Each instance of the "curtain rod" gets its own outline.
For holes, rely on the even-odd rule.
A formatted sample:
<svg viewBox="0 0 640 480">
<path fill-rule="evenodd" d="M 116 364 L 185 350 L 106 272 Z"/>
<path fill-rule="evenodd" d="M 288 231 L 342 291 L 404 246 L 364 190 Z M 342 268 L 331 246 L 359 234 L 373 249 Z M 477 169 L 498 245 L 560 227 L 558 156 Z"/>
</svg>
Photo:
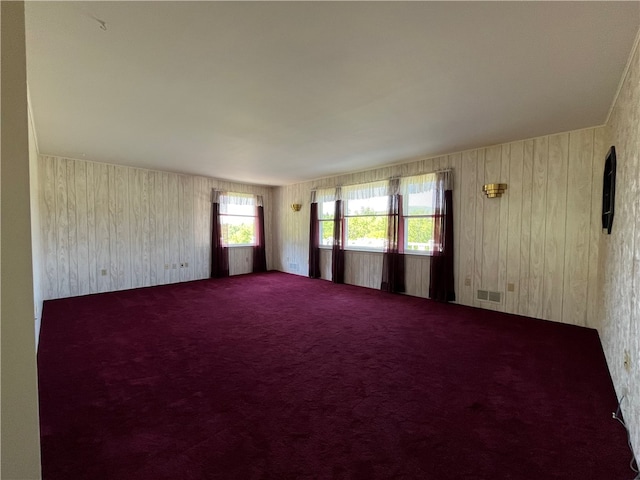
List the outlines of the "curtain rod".
<svg viewBox="0 0 640 480">
<path fill-rule="evenodd" d="M 454 170 L 451 166 L 447 168 L 441 169 L 419 173 L 411 175 L 401 176 L 395 176 L 391 177 L 385 180 L 399 179 L 415 176 L 425 175 L 439 173 L 451 172 Z M 349 186 L 363 184 L 367 183 L 382 182 L 386 179 L 381 180 L 377 180 L 364 182 L 360 182 L 351 184 L 341 184 L 330 186 L 323 187 L 317 186 L 311 187 L 311 191 L 316 191 L 322 189 L 329 189 L 339 187 Z"/>
</svg>

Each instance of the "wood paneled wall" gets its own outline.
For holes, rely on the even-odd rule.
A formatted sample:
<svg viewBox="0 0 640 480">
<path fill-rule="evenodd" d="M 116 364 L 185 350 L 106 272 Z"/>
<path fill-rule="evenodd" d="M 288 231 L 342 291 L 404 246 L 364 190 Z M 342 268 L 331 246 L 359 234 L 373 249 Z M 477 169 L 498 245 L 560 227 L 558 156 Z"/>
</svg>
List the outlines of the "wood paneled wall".
<svg viewBox="0 0 640 480">
<path fill-rule="evenodd" d="M 640 31 L 631 56 L 628 73 L 624 79 L 607 127 L 607 148 L 612 145 L 616 146 L 617 160 L 615 215 L 611 235 L 600 235 L 601 247 L 601 282 L 597 291 L 601 294 L 601 323 L 600 333 L 610 372 L 617 391 L 624 417 L 631 434 L 631 441 L 636 458 L 640 458 L 640 137 L 638 133 L 640 129 Z M 598 165 L 603 168 L 603 160 L 599 159 Z M 629 360 L 625 366 L 625 356 Z"/>
<path fill-rule="evenodd" d="M 600 218 L 601 161 L 605 153 L 604 128 L 598 127 L 484 148 L 362 172 L 277 188 L 275 193 L 276 249 L 274 256 L 275 268 L 302 275 L 308 275 L 309 200 L 311 189 L 368 182 L 450 168 L 454 169 L 454 234 L 455 274 L 457 303 L 579 325 L 595 326 Z M 380 283 L 381 254 L 347 251 L 346 256 L 346 282 L 377 289 Z M 407 255 L 407 294 L 425 297 L 429 294 L 429 257 Z M 482 184 L 495 182 L 508 183 L 508 190 L 502 198 L 488 199 L 481 192 Z M 477 300 L 477 289 L 496 291 L 502 293 L 502 303 L 493 303 Z M 321 254 L 323 278 L 330 278 L 330 250 Z M 294 213 L 288 206 L 292 203 L 303 203 L 303 210 Z"/>
<path fill-rule="evenodd" d="M 41 281 L 44 299 L 49 299 L 207 278 L 210 270 L 211 190 L 215 189 L 263 195 L 265 204 L 265 225 L 267 241 L 267 262 L 271 267 L 272 237 L 272 188 L 239 184 L 214 179 L 41 155 L 38 162 L 43 269 Z M 250 269 L 250 248 L 231 248 L 230 274 L 247 273 Z"/>
</svg>

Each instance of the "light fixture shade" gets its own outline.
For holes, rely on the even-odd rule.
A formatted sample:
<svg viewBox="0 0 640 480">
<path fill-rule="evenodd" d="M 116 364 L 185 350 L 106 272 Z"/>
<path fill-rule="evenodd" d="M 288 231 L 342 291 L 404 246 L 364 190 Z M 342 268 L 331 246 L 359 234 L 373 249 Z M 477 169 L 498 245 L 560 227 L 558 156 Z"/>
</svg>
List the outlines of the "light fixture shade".
<svg viewBox="0 0 640 480">
<path fill-rule="evenodd" d="M 507 184 L 499 183 L 493 183 L 491 184 L 485 184 L 482 189 L 488 198 L 492 198 L 501 197 L 504 192 L 505 192 L 507 188 Z"/>
<path fill-rule="evenodd" d="M 299 212 L 302 206 L 303 205 L 296 203 L 292 204 L 291 205 L 291 209 L 295 212 Z"/>
</svg>

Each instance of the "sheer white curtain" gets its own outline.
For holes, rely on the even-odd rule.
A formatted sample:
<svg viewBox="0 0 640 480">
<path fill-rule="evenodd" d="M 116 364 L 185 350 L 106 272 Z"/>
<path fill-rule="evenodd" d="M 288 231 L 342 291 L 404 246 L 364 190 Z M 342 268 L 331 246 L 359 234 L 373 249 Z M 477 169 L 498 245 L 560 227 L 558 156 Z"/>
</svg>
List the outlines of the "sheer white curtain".
<svg viewBox="0 0 640 480">
<path fill-rule="evenodd" d="M 434 191 L 436 184 L 436 173 L 427 173 L 429 174 L 424 174 L 401 178 L 399 187 L 400 191 L 399 193 L 404 196 L 412 194 L 417 194 Z"/>
<path fill-rule="evenodd" d="M 336 186 L 331 188 L 327 188 L 317 189 L 312 190 L 311 195 L 311 203 L 319 203 L 335 201 L 337 197 L 336 196 Z"/>
<path fill-rule="evenodd" d="M 392 194 L 390 185 L 388 180 L 382 180 L 384 181 L 379 181 L 353 185 L 345 186 L 342 187 L 342 200 L 364 200 L 376 197 L 385 197 Z"/>
<path fill-rule="evenodd" d="M 257 205 L 257 196 L 253 194 L 238 193 L 232 192 L 221 192 L 217 195 L 219 196 L 220 210 L 222 214 L 244 214 L 253 215 L 255 214 L 254 209 Z"/>
</svg>

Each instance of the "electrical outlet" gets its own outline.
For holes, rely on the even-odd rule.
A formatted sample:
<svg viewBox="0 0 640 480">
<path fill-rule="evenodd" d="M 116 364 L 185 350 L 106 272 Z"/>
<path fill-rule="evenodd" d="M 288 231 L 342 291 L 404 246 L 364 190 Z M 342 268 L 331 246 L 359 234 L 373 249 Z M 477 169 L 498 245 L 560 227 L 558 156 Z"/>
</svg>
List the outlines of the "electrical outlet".
<svg viewBox="0 0 640 480">
<path fill-rule="evenodd" d="M 169 264 L 165 264 L 165 270 L 168 270 L 169 268 Z"/>
<path fill-rule="evenodd" d="M 628 372 L 630 372 L 631 368 L 631 361 L 630 354 L 628 350 L 624 350 L 624 358 L 623 363 L 624 369 Z"/>
<path fill-rule="evenodd" d="M 507 286 L 507 291 L 510 292 L 514 292 L 515 290 L 515 284 L 513 283 L 508 283 Z"/>
<path fill-rule="evenodd" d="M 468 276 L 465 278 L 464 285 L 467 286 L 471 286 L 471 278 L 472 277 Z"/>
<path fill-rule="evenodd" d="M 101 275 L 104 276 L 108 275 L 107 274 L 107 270 L 106 269 L 102 269 L 101 271 Z"/>
</svg>

